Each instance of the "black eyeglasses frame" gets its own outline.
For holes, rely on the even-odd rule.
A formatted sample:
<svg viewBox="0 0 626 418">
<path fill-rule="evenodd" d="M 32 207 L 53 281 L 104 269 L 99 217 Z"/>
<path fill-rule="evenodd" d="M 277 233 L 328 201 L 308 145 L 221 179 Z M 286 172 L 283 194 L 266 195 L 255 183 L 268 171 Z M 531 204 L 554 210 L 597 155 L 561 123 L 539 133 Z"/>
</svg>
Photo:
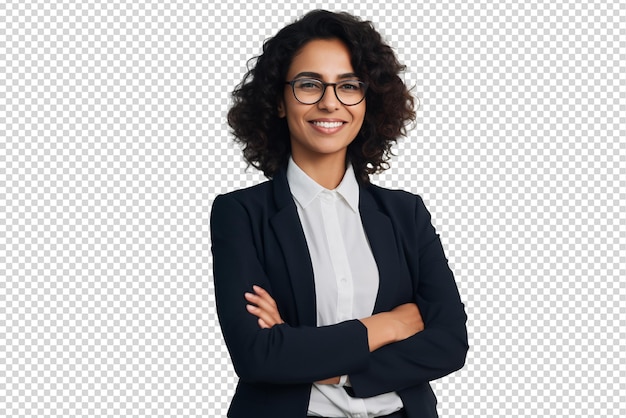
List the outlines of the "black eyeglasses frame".
<svg viewBox="0 0 626 418">
<path fill-rule="evenodd" d="M 294 97 L 299 103 L 307 105 L 313 105 L 319 103 L 324 97 L 329 86 L 332 86 L 335 96 L 340 103 L 345 106 L 354 106 L 359 104 L 365 99 L 367 91 L 368 84 L 362 81 L 358 80 L 343 80 L 339 82 L 333 83 L 327 83 L 318 79 L 298 78 L 293 80 L 284 82 L 286 85 L 290 85 L 293 93 Z M 317 101 L 310 103 L 301 101 L 297 96 L 295 90 L 295 83 L 305 80 L 309 80 L 321 83 L 323 87 L 323 93 Z M 346 83 L 347 82 L 357 82 L 363 86 L 363 97 L 357 102 L 353 104 L 346 104 L 340 99 L 336 89 L 337 85 Z"/>
</svg>

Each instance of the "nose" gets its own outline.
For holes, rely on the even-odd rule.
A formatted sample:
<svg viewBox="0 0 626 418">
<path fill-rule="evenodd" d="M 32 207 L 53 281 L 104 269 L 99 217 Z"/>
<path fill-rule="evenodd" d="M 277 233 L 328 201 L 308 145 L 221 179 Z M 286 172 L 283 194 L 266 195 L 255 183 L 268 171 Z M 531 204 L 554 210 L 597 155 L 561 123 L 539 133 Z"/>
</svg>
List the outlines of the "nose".
<svg viewBox="0 0 626 418">
<path fill-rule="evenodd" d="M 321 99 L 318 103 L 318 107 L 325 110 L 330 111 L 339 110 L 340 103 L 336 95 L 335 90 L 335 86 L 331 84 L 327 85 L 323 95 Z"/>
</svg>

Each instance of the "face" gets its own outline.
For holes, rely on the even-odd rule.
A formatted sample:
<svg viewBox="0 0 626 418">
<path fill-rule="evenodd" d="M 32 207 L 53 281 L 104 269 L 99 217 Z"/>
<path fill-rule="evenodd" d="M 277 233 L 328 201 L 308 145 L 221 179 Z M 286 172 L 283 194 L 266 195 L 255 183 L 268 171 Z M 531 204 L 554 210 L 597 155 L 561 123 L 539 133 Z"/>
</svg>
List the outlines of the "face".
<svg viewBox="0 0 626 418">
<path fill-rule="evenodd" d="M 341 103 L 335 94 L 332 86 L 327 87 L 324 96 L 318 103 L 310 105 L 300 103 L 294 96 L 291 86 L 286 84 L 283 99 L 279 104 L 279 116 L 286 118 L 290 134 L 292 154 L 294 158 L 312 160 L 330 156 L 345 159 L 347 148 L 357 135 L 363 123 L 366 107 L 365 100 L 356 105 L 346 106 Z M 358 80 L 352 67 L 349 51 L 343 43 L 336 39 L 319 39 L 308 42 L 293 59 L 287 74 L 287 81 L 302 78 L 316 79 L 329 83 L 351 80 Z"/>
</svg>

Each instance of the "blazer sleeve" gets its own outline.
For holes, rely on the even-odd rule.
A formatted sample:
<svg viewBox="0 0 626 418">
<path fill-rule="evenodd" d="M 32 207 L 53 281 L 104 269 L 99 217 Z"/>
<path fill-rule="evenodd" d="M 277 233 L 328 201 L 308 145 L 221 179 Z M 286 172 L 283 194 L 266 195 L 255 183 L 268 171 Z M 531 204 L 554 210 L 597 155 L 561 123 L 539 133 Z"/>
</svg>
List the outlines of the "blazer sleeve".
<svg viewBox="0 0 626 418">
<path fill-rule="evenodd" d="M 439 237 L 431 223 L 430 215 L 421 199 L 417 197 L 414 217 L 415 223 L 413 228 L 406 228 L 414 236 L 405 238 L 405 252 L 416 291 L 414 298 L 421 312 L 425 325 L 425 330 L 405 340 L 387 345 L 371 353 L 368 367 L 363 371 L 358 371 L 349 375 L 350 381 L 356 396 L 361 397 L 369 397 L 384 393 L 400 390 L 439 378 L 463 367 L 468 349 L 468 342 L 466 326 L 467 317 L 452 272 L 449 267 Z"/>
<path fill-rule="evenodd" d="M 211 233 L 216 304 L 221 329 L 236 372 L 242 380 L 250 382 L 281 383 L 285 384 L 308 383 L 334 376 L 346 374 L 367 367 L 369 354 L 366 328 L 359 320 L 353 320 L 325 327 L 292 326 L 286 323 L 267 329 L 260 329 L 256 317 L 247 311 L 244 292 L 251 292 L 253 283 L 259 285 L 272 294 L 271 278 L 267 276 L 258 255 L 260 251 L 259 225 L 253 226 L 253 222 L 263 222 L 263 215 L 258 213 L 252 214 L 247 206 L 231 194 L 218 196 L 214 201 L 211 214 Z"/>
</svg>

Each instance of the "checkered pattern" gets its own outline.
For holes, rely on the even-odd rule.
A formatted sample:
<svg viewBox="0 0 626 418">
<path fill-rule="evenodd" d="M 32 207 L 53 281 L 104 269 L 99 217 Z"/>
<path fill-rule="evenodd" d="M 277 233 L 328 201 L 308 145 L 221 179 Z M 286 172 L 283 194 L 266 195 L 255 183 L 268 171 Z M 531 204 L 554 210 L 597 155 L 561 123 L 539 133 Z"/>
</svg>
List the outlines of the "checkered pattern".
<svg viewBox="0 0 626 418">
<path fill-rule="evenodd" d="M 332 2 L 270 1 L 140 2 L 8 0 L 0 4 L 0 417 L 224 417 L 237 381 L 216 319 L 211 272 L 209 213 L 215 194 L 258 183 L 263 177 L 245 166 L 225 124 L 230 92 L 241 79 L 247 60 L 260 52 L 262 41 L 298 16 L 315 7 L 349 11 L 374 22 L 408 68 L 405 76 L 421 103 L 415 128 L 398 144 L 391 169 L 373 180 L 377 183 L 422 194 L 441 235 L 467 309 L 471 348 L 464 370 L 434 382 L 441 417 L 626 417 L 626 6 L 620 1 L 506 1 L 444 2 L 388 1 Z"/>
</svg>

